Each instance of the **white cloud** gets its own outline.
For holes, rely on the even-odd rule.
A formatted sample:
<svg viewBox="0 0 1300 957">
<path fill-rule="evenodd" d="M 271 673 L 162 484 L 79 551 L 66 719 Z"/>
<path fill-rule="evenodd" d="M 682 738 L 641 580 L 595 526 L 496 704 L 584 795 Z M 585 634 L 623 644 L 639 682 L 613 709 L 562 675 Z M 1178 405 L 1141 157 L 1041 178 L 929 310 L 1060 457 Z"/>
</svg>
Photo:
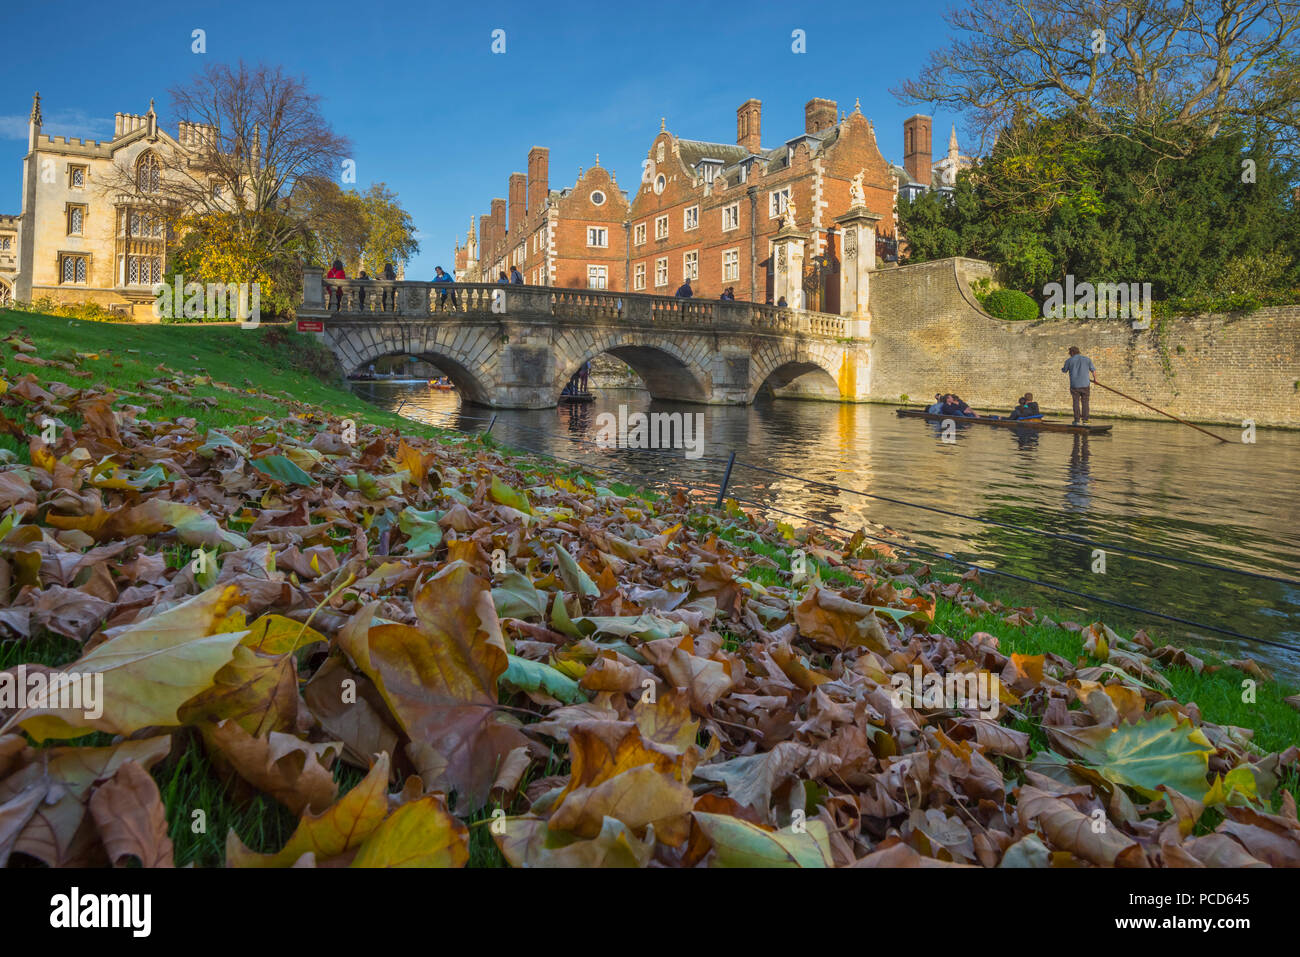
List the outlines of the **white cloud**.
<svg viewBox="0 0 1300 957">
<path fill-rule="evenodd" d="M 112 137 L 112 121 L 98 116 L 92 116 L 79 109 L 68 109 L 49 114 L 43 118 L 42 133 L 48 135 L 100 140 Z M 0 140 L 27 140 L 29 114 L 0 115 Z"/>
</svg>

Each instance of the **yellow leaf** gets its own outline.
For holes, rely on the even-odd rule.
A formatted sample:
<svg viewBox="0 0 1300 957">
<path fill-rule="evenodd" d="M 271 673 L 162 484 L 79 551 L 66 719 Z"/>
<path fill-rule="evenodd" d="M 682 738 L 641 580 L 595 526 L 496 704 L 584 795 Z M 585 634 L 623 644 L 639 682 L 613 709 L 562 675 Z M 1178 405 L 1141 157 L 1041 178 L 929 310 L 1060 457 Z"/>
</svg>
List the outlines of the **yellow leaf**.
<svg viewBox="0 0 1300 957">
<path fill-rule="evenodd" d="M 364 779 L 321 815 L 304 814 L 293 834 L 281 850 L 272 854 L 258 854 L 249 850 L 232 829 L 227 834 L 226 855 L 227 867 L 290 867 L 304 854 L 313 853 L 318 862 L 323 862 L 359 846 L 378 829 L 388 811 L 387 789 L 390 763 L 388 753 L 382 753 Z"/>
<path fill-rule="evenodd" d="M 468 829 L 448 812 L 440 796 L 429 795 L 402 806 L 384 821 L 364 843 L 350 866 L 363 868 L 396 867 L 465 867 L 469 856 L 469 842 Z"/>
</svg>

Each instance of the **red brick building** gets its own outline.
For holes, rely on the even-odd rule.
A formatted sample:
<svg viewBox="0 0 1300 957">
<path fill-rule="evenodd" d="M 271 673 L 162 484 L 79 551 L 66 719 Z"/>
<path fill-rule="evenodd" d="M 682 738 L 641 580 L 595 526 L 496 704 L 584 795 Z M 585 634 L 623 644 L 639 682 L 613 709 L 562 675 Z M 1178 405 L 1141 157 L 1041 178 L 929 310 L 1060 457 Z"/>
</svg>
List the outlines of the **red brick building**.
<svg viewBox="0 0 1300 957">
<path fill-rule="evenodd" d="M 625 225 L 628 214 L 627 197 L 618 185 L 614 172 L 599 165 L 599 153 L 594 166 L 584 172 L 581 168 L 574 186 L 560 190 L 549 189 L 549 150 L 535 146 L 528 153 L 528 174 L 512 173 L 507 182 L 508 199 L 493 199 L 489 216 L 480 216 L 477 238 L 472 225 L 466 245 L 456 247 L 456 277 L 462 281 L 495 282 L 500 273 L 518 268 L 526 283 L 551 286 L 621 289 L 626 262 Z"/>
<path fill-rule="evenodd" d="M 849 210 L 851 183 L 860 178 L 866 209 L 880 217 L 876 232 L 886 245 L 894 243 L 899 187 L 916 189 L 931 179 L 930 117 L 914 116 L 905 123 L 906 156 L 904 168 L 891 164 L 881 155 L 872 126 L 856 104 L 846 118 L 831 99 L 814 98 L 805 105 L 803 131 L 772 145 L 763 146 L 761 101 L 751 98 L 738 108 L 735 145 L 678 138 L 664 124 L 650 145 L 630 202 L 619 189 L 613 174 L 598 165 L 580 175 L 572 188 L 552 192 L 547 185 L 548 150 L 536 146 L 529 152 L 527 176 L 517 172 L 508 179 L 507 199 L 493 199 L 490 214 L 480 217 L 477 241 L 472 227 L 467 246 L 457 248 L 457 276 L 467 281 L 491 281 L 515 264 L 527 283 L 671 294 L 689 277 L 695 296 L 716 298 L 731 286 L 737 299 L 763 302 L 773 297 L 772 243 L 788 204 L 794 203 L 796 228 L 806 233 L 804 299 L 810 309 L 839 312 L 840 235 L 834 219 Z"/>
</svg>

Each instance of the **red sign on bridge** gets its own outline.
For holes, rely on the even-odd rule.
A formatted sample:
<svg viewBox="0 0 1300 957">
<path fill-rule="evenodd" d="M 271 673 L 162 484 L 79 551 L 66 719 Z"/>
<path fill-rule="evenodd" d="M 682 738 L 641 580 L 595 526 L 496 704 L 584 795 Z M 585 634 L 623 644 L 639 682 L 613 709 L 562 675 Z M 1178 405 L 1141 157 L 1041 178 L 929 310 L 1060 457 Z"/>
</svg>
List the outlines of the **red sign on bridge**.
<svg viewBox="0 0 1300 957">
<path fill-rule="evenodd" d="M 299 319 L 297 322 L 297 332 L 311 332 L 318 333 L 323 332 L 323 321 L 319 320 L 313 320 Z"/>
</svg>

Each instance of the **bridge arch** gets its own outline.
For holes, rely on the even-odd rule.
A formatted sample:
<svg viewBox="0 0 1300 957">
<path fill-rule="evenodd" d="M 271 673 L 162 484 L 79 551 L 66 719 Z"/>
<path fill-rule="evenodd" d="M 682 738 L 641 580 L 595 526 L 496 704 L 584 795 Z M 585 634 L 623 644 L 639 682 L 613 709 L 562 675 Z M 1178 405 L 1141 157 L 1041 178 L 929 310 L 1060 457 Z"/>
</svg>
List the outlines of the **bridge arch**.
<svg viewBox="0 0 1300 957">
<path fill-rule="evenodd" d="M 488 406 L 492 403 L 500 333 L 494 328 L 421 323 L 377 328 L 363 324 L 332 326 L 325 332 L 330 345 L 348 374 L 363 369 L 377 358 L 394 354 L 413 355 L 436 366 L 448 376 L 467 401 Z"/>
<path fill-rule="evenodd" d="M 674 338 L 626 331 L 594 331 L 587 329 L 566 330 L 556 337 L 554 393 L 558 396 L 574 373 L 598 354 L 609 353 L 627 364 L 641 379 L 652 398 L 692 402 L 708 402 L 711 394 L 711 355 L 704 337 L 697 336 L 685 344 Z"/>
<path fill-rule="evenodd" d="M 793 345 L 782 343 L 765 344 L 754 354 L 751 365 L 750 388 L 746 401 L 750 403 L 763 391 L 773 391 L 797 382 L 801 395 L 839 401 L 846 396 L 839 382 L 841 370 L 845 360 L 844 349 L 827 343 L 810 342 Z"/>
</svg>

